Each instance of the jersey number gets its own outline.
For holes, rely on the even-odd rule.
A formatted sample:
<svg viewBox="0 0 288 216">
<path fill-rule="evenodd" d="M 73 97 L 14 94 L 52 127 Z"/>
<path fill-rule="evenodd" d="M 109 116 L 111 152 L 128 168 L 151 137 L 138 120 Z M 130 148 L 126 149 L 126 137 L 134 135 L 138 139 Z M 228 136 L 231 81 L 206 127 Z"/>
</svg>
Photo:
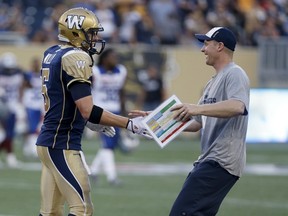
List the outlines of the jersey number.
<svg viewBox="0 0 288 216">
<path fill-rule="evenodd" d="M 47 89 L 46 82 L 50 81 L 49 80 L 49 75 L 50 71 L 49 68 L 42 68 L 42 93 L 44 100 L 44 104 L 45 112 L 47 112 L 49 110 L 50 106 L 50 98 L 49 98 Z"/>
</svg>

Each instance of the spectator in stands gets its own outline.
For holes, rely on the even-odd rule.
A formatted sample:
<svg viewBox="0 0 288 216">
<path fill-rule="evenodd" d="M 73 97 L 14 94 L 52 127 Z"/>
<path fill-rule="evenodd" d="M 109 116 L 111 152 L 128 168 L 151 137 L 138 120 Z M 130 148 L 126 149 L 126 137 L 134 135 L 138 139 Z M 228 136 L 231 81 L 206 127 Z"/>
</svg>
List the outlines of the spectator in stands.
<svg viewBox="0 0 288 216">
<path fill-rule="evenodd" d="M 260 34 L 260 36 L 273 39 L 276 39 L 280 37 L 280 31 L 282 31 L 278 28 L 277 21 L 273 16 L 268 16 L 263 23 L 263 24 L 265 27 L 266 28 L 261 28 L 259 32 Z"/>
<path fill-rule="evenodd" d="M 180 23 L 178 19 L 178 15 L 176 7 L 173 1 L 171 0 L 154 0 L 149 2 L 149 11 L 155 23 L 155 27 L 156 33 L 160 40 L 160 44 L 165 45 L 175 45 L 179 44 L 180 40 L 181 30 Z"/>
<path fill-rule="evenodd" d="M 71 8 L 82 7 L 87 9 L 91 11 L 95 11 L 96 7 L 95 9 L 95 1 L 93 0 L 69 0 L 71 1 L 66 1 L 67 4 L 68 2 L 71 6 Z M 95 0 L 97 1 L 99 0 Z"/>
<path fill-rule="evenodd" d="M 154 22 L 147 10 L 146 12 L 142 14 L 141 19 L 140 19 L 135 23 L 134 28 L 135 39 L 137 43 L 152 44 L 159 44 L 159 39 L 155 34 L 155 27 Z"/>
<path fill-rule="evenodd" d="M 141 14 L 133 7 L 135 6 L 134 3 L 129 3 L 122 12 L 121 15 L 121 24 L 119 27 L 119 34 L 120 42 L 123 43 L 131 43 L 131 44 L 135 42 L 134 27 L 135 23 L 137 23 L 141 18 Z"/>
<path fill-rule="evenodd" d="M 0 32 L 2 31 L 13 32 L 17 32 L 22 35 L 25 36 L 25 33 L 26 35 L 28 31 L 28 27 L 29 26 L 25 25 L 25 21 L 23 11 L 23 9 L 19 3 L 16 3 L 12 6 L 7 5 L 9 4 L 1 3 L 0 1 Z"/>
<path fill-rule="evenodd" d="M 115 1 L 73 0 L 69 1 L 59 0 L 52 0 L 34 1 L 30 0 L 20 1 L 12 1 L 4 0 L 0 2 L 0 31 L 10 31 L 16 33 L 22 37 L 35 42 L 55 42 L 57 38 L 56 26 L 59 15 L 69 7 L 77 6 L 81 6 L 92 9 L 98 13 L 104 27 L 109 34 L 104 36 L 106 40 L 115 43 L 127 43 L 148 42 L 143 38 L 150 38 L 152 33 L 158 37 L 153 37 L 153 43 L 159 39 L 159 44 L 166 45 L 175 45 L 191 43 L 194 40 L 192 36 L 196 26 L 205 27 L 196 32 L 205 32 L 212 27 L 217 26 L 223 26 L 230 27 L 238 37 L 239 45 L 252 46 L 257 46 L 260 35 L 271 37 L 271 32 L 278 37 L 288 35 L 288 1 L 270 0 L 237 0 L 233 1 L 223 0 L 216 1 L 212 0 L 160 0 L 146 1 L 142 0 L 134 1 L 130 0 L 126 1 Z M 149 11 L 148 15 L 154 24 L 152 31 L 147 26 L 151 25 L 143 15 L 145 10 Z M 106 17 L 111 19 L 111 14 L 108 10 L 112 11 L 114 15 L 114 22 L 109 21 L 105 24 Z M 102 11 L 101 4 L 109 4 L 109 9 Z M 146 37 L 139 37 L 141 33 L 145 33 Z M 262 32 L 267 28 L 271 30 Z"/>
<path fill-rule="evenodd" d="M 258 44 L 258 38 L 260 33 L 259 33 L 262 27 L 262 21 L 263 23 L 266 18 L 266 14 L 265 11 L 260 5 L 258 2 L 259 1 L 254 1 L 253 9 L 245 11 L 245 18 L 246 20 L 244 28 L 245 36 L 245 38 L 244 45 L 253 46 L 257 46 Z"/>
<path fill-rule="evenodd" d="M 58 20 L 60 16 L 63 12 L 67 10 L 67 5 L 60 3 L 53 7 L 53 9 L 49 10 L 48 15 L 45 16 L 41 24 L 36 30 L 31 40 L 34 42 L 42 43 L 45 42 L 56 42 L 58 39 Z"/>
<path fill-rule="evenodd" d="M 3 3 L 0 3 L 0 31 L 5 31 L 9 30 L 11 21 L 10 17 L 8 13 L 9 6 Z"/>
<path fill-rule="evenodd" d="M 213 26 L 225 26 L 230 28 L 236 25 L 236 19 L 235 17 L 230 11 L 228 7 L 228 2 L 225 0 L 218 0 L 216 1 L 215 2 L 215 8 L 212 10 L 208 11 L 206 18 L 208 25 Z"/>
<path fill-rule="evenodd" d="M 105 28 L 105 31 L 102 32 L 98 35 L 102 38 L 107 42 L 116 42 L 117 40 L 117 27 L 116 16 L 114 12 L 111 7 L 112 7 L 111 2 L 105 1 L 97 1 L 96 4 L 96 8 L 95 13 L 101 22 L 103 27 Z"/>
<path fill-rule="evenodd" d="M 199 43 L 196 39 L 195 41 L 194 34 L 197 32 L 207 32 L 210 28 L 206 21 L 203 13 L 199 10 L 195 10 L 186 16 L 184 22 L 184 33 L 182 37 L 181 42 L 183 44 L 194 44 L 198 45 Z"/>
</svg>

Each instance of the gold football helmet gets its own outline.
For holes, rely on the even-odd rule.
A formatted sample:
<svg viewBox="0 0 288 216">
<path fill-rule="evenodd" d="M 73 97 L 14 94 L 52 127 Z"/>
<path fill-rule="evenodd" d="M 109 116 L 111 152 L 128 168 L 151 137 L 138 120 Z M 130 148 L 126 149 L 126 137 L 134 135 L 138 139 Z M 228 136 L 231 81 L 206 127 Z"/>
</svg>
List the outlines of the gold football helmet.
<svg viewBox="0 0 288 216">
<path fill-rule="evenodd" d="M 73 46 L 81 48 L 87 52 L 91 55 L 96 54 L 100 54 L 103 50 L 105 46 L 105 40 L 99 39 L 97 35 L 99 31 L 104 31 L 104 30 L 95 14 L 91 11 L 87 9 L 78 7 L 80 8 L 73 8 L 63 13 L 59 19 L 58 24 L 58 28 L 59 32 L 58 39 L 65 42 L 71 43 Z"/>
</svg>

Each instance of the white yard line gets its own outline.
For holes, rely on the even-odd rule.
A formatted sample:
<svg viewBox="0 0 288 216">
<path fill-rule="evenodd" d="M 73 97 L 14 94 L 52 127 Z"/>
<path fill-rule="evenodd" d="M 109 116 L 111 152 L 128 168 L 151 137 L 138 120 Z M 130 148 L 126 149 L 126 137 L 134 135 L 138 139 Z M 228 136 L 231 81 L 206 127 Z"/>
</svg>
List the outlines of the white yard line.
<svg viewBox="0 0 288 216">
<path fill-rule="evenodd" d="M 4 214 L 0 214 L 0 216 L 18 216 L 16 215 L 10 215 Z"/>
<path fill-rule="evenodd" d="M 251 206 L 255 207 L 255 206 L 263 208 L 267 208 L 272 209 L 270 208 L 283 209 L 288 209 L 288 206 L 286 202 L 277 202 L 261 200 L 251 200 L 235 198 L 231 198 L 227 197 L 228 198 L 225 198 L 224 202 L 235 205 L 240 206 Z"/>
<path fill-rule="evenodd" d="M 190 163 L 142 163 L 117 163 L 117 169 L 119 174 L 126 175 L 164 175 L 183 174 L 187 174 L 192 168 L 192 162 Z M 261 175 L 282 176 L 288 176 L 288 166 L 280 166 L 273 164 L 247 164 L 244 173 L 251 175 Z M 24 163 L 24 161 L 19 169 L 23 170 L 32 171 L 41 171 L 41 164 L 36 162 L 32 163 Z M 0 169 L 6 169 L 8 168 L 2 165 Z"/>
<path fill-rule="evenodd" d="M 287 176 L 288 174 L 288 166 L 281 166 L 273 164 L 250 164 L 246 166 L 245 172 L 246 174 L 259 175 L 264 175 L 281 176 Z"/>
<path fill-rule="evenodd" d="M 28 191 L 34 190 L 38 190 L 40 189 L 40 185 L 30 184 L 31 183 L 25 183 L 17 181 L 12 181 L 14 182 L 9 181 L 5 181 L 1 180 L 0 183 L 0 188 L 11 189 L 29 190 Z M 40 182 L 38 183 L 40 184 Z"/>
</svg>

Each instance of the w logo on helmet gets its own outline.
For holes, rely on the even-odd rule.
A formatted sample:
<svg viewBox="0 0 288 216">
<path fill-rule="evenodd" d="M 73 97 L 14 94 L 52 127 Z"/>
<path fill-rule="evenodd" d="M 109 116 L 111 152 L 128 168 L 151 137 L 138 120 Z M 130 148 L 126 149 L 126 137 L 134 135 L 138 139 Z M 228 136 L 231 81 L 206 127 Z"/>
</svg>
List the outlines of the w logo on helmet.
<svg viewBox="0 0 288 216">
<path fill-rule="evenodd" d="M 79 30 L 80 30 L 85 19 L 85 16 L 73 15 L 68 15 L 67 18 L 67 25 L 68 29 L 73 29 L 74 27 Z"/>
</svg>

